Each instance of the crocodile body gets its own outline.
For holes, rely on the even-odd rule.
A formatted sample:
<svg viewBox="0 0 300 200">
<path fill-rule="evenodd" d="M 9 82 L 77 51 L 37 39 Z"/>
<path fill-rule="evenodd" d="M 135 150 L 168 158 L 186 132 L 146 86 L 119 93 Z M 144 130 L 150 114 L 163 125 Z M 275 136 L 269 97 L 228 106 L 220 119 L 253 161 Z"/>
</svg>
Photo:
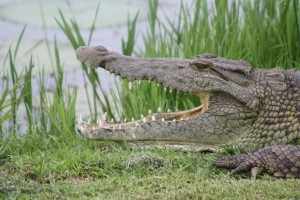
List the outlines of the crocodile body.
<svg viewBox="0 0 300 200">
<path fill-rule="evenodd" d="M 232 173 L 235 173 L 245 171 L 251 171 L 251 175 L 255 178 L 259 173 L 266 172 L 276 177 L 283 178 L 300 178 L 300 146 L 288 145 L 274 145 L 263 148 L 251 153 L 232 156 L 228 156 L 218 159 L 215 163 L 217 167 L 232 169 Z"/>
<path fill-rule="evenodd" d="M 106 69 L 112 73 L 132 81 L 137 80 L 148 80 L 153 81 L 173 90 L 191 93 L 201 99 L 202 105 L 190 110 L 165 113 L 156 113 L 136 121 L 124 123 L 109 123 L 102 119 L 96 124 L 79 123 L 79 130 L 82 135 L 90 139 L 111 140 L 119 140 L 132 142 L 145 141 L 156 141 L 170 143 L 178 143 L 220 146 L 229 144 L 236 145 L 243 151 L 249 152 L 266 146 L 280 144 L 296 144 L 300 137 L 300 71 L 292 69 L 288 70 L 280 69 L 255 69 L 247 62 L 240 60 L 231 60 L 206 54 L 193 59 L 178 59 L 156 58 L 152 59 L 124 56 L 108 50 L 104 47 L 80 47 L 77 51 L 77 57 L 81 62 Z"/>
</svg>

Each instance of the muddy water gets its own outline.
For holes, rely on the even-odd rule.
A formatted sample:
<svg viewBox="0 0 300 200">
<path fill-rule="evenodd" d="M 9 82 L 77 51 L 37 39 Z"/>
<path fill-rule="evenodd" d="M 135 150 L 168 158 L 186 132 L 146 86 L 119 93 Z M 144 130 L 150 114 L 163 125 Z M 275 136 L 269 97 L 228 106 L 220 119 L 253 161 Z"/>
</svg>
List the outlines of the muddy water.
<svg viewBox="0 0 300 200">
<path fill-rule="evenodd" d="M 83 115 L 88 115 L 87 99 L 84 94 L 84 79 L 80 67 L 80 63 L 77 61 L 73 50 L 69 44 L 67 39 L 59 28 L 55 22 L 54 18 L 58 16 L 57 8 L 61 9 L 67 17 L 73 17 L 80 23 L 81 31 L 85 38 L 88 38 L 89 32 L 88 28 L 92 22 L 94 14 L 98 1 L 92 0 L 83 1 L 81 0 L 55 0 L 51 1 L 45 0 L 0 0 L 0 63 L 2 64 L 5 60 L 5 56 L 8 50 L 9 46 L 15 42 L 24 25 L 27 25 L 26 30 L 17 61 L 18 69 L 21 70 L 28 63 L 30 56 L 33 56 L 36 66 L 33 73 L 37 74 L 42 68 L 46 71 L 47 76 L 45 82 L 48 92 L 54 89 L 54 80 L 50 73 L 53 71 L 53 65 L 51 61 L 51 56 L 47 48 L 46 41 L 48 40 L 51 47 L 53 47 L 54 36 L 57 39 L 64 66 L 65 74 L 65 85 L 78 88 L 78 100 L 77 111 Z M 126 30 L 127 16 L 133 16 L 137 11 L 141 11 L 137 27 L 138 35 L 137 46 L 142 47 L 142 42 L 141 37 L 147 26 L 146 19 L 147 0 L 103 0 L 100 5 L 100 10 L 95 33 L 90 45 L 96 45 L 101 44 L 110 48 L 116 51 L 121 51 L 121 38 L 126 36 Z M 180 0 L 160 0 L 159 15 L 161 18 L 165 15 L 175 20 L 180 4 Z M 116 81 L 109 73 L 99 70 L 99 73 L 104 90 L 108 91 Z M 34 84 L 34 91 L 38 92 L 39 87 L 38 84 Z M 185 2 L 189 3 L 193 0 L 186 0 Z"/>
</svg>

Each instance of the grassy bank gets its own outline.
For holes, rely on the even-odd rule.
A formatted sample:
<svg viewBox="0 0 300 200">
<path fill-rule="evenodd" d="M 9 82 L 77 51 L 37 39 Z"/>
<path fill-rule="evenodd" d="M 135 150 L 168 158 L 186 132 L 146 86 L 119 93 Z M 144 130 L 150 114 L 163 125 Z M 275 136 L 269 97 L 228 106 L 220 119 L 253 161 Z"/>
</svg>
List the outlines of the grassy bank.
<svg viewBox="0 0 300 200">
<path fill-rule="evenodd" d="M 76 88 L 67 88 L 64 84 L 63 59 L 56 44 L 51 51 L 54 56 L 53 75 L 56 83 L 53 91 L 47 91 L 45 84 L 46 74 L 40 71 L 35 79 L 32 72 L 35 68 L 35 62 L 29 58 L 27 66 L 22 71 L 18 70 L 18 51 L 22 46 L 22 37 L 27 28 L 23 29 L 16 43 L 8 52 L 6 59 L 6 71 L 2 72 L 2 81 L 0 97 L 0 131 L 1 135 L 0 160 L 0 198 L 21 199 L 77 199 L 89 199 L 98 197 L 104 199 L 260 199 L 300 199 L 299 180 L 276 180 L 268 176 L 263 176 L 254 182 L 243 176 L 231 176 L 226 172 L 218 170 L 212 165 L 217 154 L 188 153 L 154 149 L 146 150 L 131 149 L 127 144 L 92 141 L 87 141 L 75 134 L 76 120 L 79 114 L 75 112 L 77 92 Z M 129 55 L 133 54 L 148 57 L 193 57 L 204 52 L 209 52 L 227 57 L 247 60 L 257 67 L 273 67 L 277 66 L 298 67 L 300 60 L 299 2 L 295 0 L 279 1 L 268 0 L 236 1 L 228 7 L 228 1 L 214 1 L 213 7 L 204 1 L 196 1 L 192 9 L 183 4 L 177 20 L 168 19 L 163 21 L 157 17 L 158 1 L 149 0 L 148 21 L 148 28 L 144 38 L 142 49 L 136 48 L 136 26 L 138 15 L 129 19 L 128 26 L 128 36 L 122 40 L 123 53 Z M 82 64 L 81 69 L 87 81 L 85 94 L 90 112 L 90 120 L 96 120 L 102 112 L 107 112 L 109 117 L 115 120 L 137 118 L 142 114 L 146 115 L 151 110 L 155 112 L 159 107 L 161 111 L 185 109 L 199 104 L 198 100 L 186 94 L 173 91 L 167 91 L 147 82 L 136 82 L 131 85 L 125 81 L 121 81 L 121 86 L 108 93 L 104 93 L 97 71 Z M 90 43 L 101 6 L 95 11 L 95 18 L 91 20 L 90 37 L 85 40 L 80 33 L 80 29 L 75 20 L 65 18 L 61 10 L 58 15 L 57 22 L 70 41 L 70 49 Z M 132 168 L 125 165 L 129 157 L 146 153 L 161 158 L 169 163 L 161 167 L 141 166 Z M 32 92 L 35 83 L 39 83 L 38 94 Z"/>
</svg>

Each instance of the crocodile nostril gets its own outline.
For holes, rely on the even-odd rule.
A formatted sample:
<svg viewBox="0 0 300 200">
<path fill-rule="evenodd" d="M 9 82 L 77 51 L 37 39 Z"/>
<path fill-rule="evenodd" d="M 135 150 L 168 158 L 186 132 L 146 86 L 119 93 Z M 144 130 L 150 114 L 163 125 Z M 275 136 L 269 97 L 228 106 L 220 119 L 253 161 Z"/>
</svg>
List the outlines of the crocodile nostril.
<svg viewBox="0 0 300 200">
<path fill-rule="evenodd" d="M 107 49 L 103 46 L 99 45 L 95 47 L 96 50 L 101 51 L 107 51 Z"/>
</svg>

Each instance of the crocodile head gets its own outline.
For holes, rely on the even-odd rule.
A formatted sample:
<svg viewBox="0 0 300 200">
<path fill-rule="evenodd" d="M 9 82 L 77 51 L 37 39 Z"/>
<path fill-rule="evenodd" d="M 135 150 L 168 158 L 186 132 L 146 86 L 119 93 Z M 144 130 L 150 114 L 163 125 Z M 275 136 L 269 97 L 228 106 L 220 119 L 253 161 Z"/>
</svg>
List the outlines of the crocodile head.
<svg viewBox="0 0 300 200">
<path fill-rule="evenodd" d="M 106 140 L 123 140 L 132 142 L 143 141 L 157 141 L 171 143 L 194 143 L 210 145 L 227 144 L 236 142 L 245 144 L 254 143 L 260 146 L 270 143 L 274 140 L 282 144 L 283 140 L 276 140 L 277 129 L 264 126 L 283 122 L 274 120 L 279 112 L 273 112 L 274 118 L 265 113 L 274 107 L 275 111 L 282 108 L 272 98 L 283 94 L 289 87 L 286 78 L 290 73 L 284 73 L 279 70 L 270 71 L 266 70 L 255 70 L 246 61 L 226 59 L 207 54 L 192 59 L 147 59 L 124 56 L 108 50 L 100 45 L 96 47 L 80 47 L 77 51 L 77 57 L 81 62 L 102 68 L 131 81 L 138 80 L 150 80 L 172 89 L 193 94 L 201 99 L 202 105 L 189 110 L 164 113 L 154 113 L 139 120 L 126 123 L 112 123 L 102 120 L 95 124 L 79 123 L 79 132 L 87 138 Z M 292 110 L 295 106 L 288 102 L 283 109 Z M 295 135 L 289 138 L 287 142 L 296 137 Z M 290 122 L 294 124 L 294 114 Z M 293 108 L 286 108 L 291 105 Z M 293 97 L 293 92 L 289 91 Z"/>
</svg>

